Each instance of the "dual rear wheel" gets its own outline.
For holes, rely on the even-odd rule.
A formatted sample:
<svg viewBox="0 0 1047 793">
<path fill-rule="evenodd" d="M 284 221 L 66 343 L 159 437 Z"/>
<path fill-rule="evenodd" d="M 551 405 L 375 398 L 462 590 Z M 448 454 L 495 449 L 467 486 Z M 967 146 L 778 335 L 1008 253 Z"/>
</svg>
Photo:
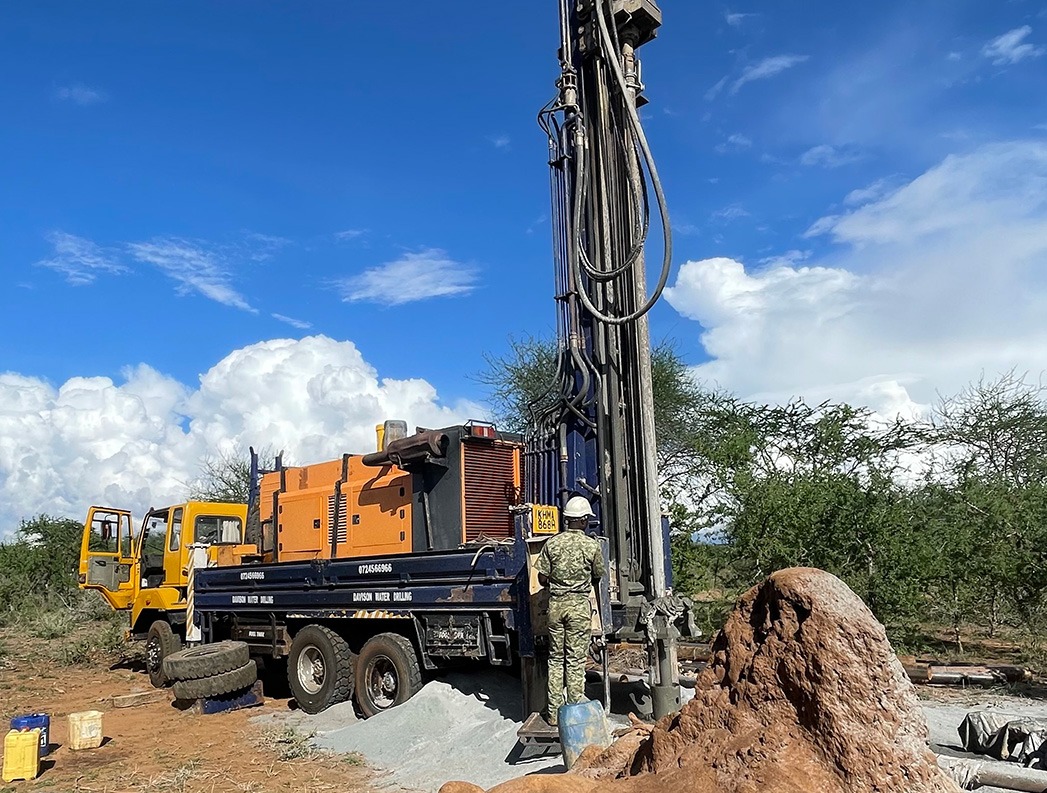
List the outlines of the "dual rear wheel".
<svg viewBox="0 0 1047 793">
<path fill-rule="evenodd" d="M 354 656 L 344 638 L 326 626 L 311 624 L 298 631 L 293 640 L 287 666 L 288 682 L 299 707 L 308 714 L 317 713 L 333 705 L 347 700 L 355 693 L 356 702 L 365 718 L 403 703 L 420 690 L 422 684 L 420 667 L 414 647 L 406 637 L 396 633 L 382 633 L 371 638 L 363 645 L 358 656 Z"/>
</svg>

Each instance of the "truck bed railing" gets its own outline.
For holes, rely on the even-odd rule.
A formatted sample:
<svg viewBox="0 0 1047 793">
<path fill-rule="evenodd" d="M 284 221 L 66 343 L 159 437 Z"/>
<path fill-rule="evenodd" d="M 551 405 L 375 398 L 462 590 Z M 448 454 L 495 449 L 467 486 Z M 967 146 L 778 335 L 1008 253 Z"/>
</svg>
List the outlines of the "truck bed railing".
<svg viewBox="0 0 1047 793">
<path fill-rule="evenodd" d="M 198 570 L 195 580 L 195 601 L 197 611 L 317 613 L 350 617 L 369 611 L 409 612 L 414 609 L 464 611 L 495 608 L 508 610 L 514 608 L 516 584 L 524 565 L 522 552 L 512 545 L 380 557 L 276 563 Z"/>
</svg>

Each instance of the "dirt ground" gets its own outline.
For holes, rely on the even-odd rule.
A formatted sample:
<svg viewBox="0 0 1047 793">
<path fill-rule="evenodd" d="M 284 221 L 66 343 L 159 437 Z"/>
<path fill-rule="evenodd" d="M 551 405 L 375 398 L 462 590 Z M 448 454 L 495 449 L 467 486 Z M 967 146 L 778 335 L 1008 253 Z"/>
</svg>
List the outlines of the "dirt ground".
<svg viewBox="0 0 1047 793">
<path fill-rule="evenodd" d="M 288 699 L 268 699 L 263 707 L 206 716 L 176 709 L 169 698 L 136 707 L 116 709 L 106 702 L 112 697 L 139 691 L 155 691 L 138 663 L 124 663 L 109 669 L 104 662 L 60 667 L 49 660 L 48 641 L 21 639 L 0 633 L 5 651 L 0 663 L 0 725 L 7 724 L 12 716 L 41 711 L 51 715 L 51 743 L 58 746 L 45 761 L 43 774 L 34 782 L 0 783 L 0 791 L 53 791 L 60 793 L 218 793 L 229 790 L 244 793 L 324 793 L 331 791 L 350 793 L 370 791 L 371 774 L 359 756 L 329 756 L 312 752 L 306 740 L 289 733 L 266 732 L 248 721 L 261 713 L 287 711 Z M 97 750 L 74 752 L 67 748 L 67 714 L 87 710 L 102 710 L 105 744 Z"/>
<path fill-rule="evenodd" d="M 206 716 L 176 709 L 166 693 L 157 701 L 131 708 L 113 708 L 110 698 L 139 691 L 154 692 L 141 666 L 133 657 L 112 665 L 116 659 L 93 658 L 72 666 L 50 660 L 70 645 L 67 637 L 50 641 L 8 630 L 0 632 L 0 727 L 13 716 L 42 711 L 52 716 L 51 741 L 55 748 L 45 762 L 40 778 L 32 782 L 0 784 L 0 793 L 41 790 L 62 793 L 219 793 L 238 790 L 244 793 L 369 793 L 377 788 L 377 778 L 360 755 L 328 755 L 312 749 L 307 730 L 299 735 L 284 727 L 264 727 L 252 722 L 259 715 L 278 716 L 264 721 L 280 725 L 291 708 L 285 692 L 271 684 L 265 706 L 236 712 Z M 935 751 L 958 755 L 955 729 L 966 710 L 987 707 L 1042 717 L 1047 709 L 1047 691 L 1037 685 L 1020 692 L 1013 687 L 998 690 L 921 687 L 917 687 L 931 727 L 931 742 Z M 105 745 L 94 751 L 73 752 L 66 747 L 68 713 L 93 709 L 103 711 Z M 642 656 L 621 658 L 626 666 L 642 666 Z"/>
</svg>

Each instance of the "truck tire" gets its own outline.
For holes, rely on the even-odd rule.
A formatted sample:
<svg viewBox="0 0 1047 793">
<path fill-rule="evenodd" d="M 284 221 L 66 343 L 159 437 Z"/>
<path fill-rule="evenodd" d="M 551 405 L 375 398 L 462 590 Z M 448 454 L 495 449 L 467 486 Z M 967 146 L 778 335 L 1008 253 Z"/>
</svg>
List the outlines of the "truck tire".
<svg viewBox="0 0 1047 793">
<path fill-rule="evenodd" d="M 287 661 L 287 673 L 289 686 L 299 708 L 307 714 L 316 714 L 335 704 L 345 701 L 351 696 L 353 685 L 353 657 L 347 642 L 333 630 L 322 625 L 311 624 L 304 627 L 295 634 Z"/>
<path fill-rule="evenodd" d="M 422 687 L 421 673 L 417 654 L 411 642 L 405 637 L 396 633 L 383 633 L 372 637 L 362 648 L 356 663 L 356 700 L 363 715 L 367 718 L 404 702 L 416 694 Z"/>
<path fill-rule="evenodd" d="M 147 633 L 146 646 L 146 668 L 153 686 L 159 688 L 166 686 L 169 681 L 164 672 L 163 662 L 168 656 L 178 652 L 182 649 L 181 639 L 174 633 L 169 623 L 163 620 L 157 620 L 152 623 Z"/>
<path fill-rule="evenodd" d="M 163 669 L 165 677 L 170 681 L 198 679 L 213 676 L 241 668 L 249 662 L 249 649 L 246 643 L 227 640 L 184 649 L 164 658 Z"/>
<path fill-rule="evenodd" d="M 251 660 L 242 667 L 219 674 L 197 679 L 174 681 L 173 690 L 176 699 L 187 700 L 220 696 L 248 688 L 257 680 L 257 670 L 255 661 Z"/>
</svg>

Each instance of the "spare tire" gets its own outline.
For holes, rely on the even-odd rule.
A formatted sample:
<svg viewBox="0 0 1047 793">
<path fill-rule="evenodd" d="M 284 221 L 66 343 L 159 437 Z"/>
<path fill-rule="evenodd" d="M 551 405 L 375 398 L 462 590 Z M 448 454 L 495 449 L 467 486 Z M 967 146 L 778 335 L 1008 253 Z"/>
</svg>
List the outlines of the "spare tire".
<svg viewBox="0 0 1047 793">
<path fill-rule="evenodd" d="M 171 681 L 199 679 L 221 674 L 244 667 L 250 659 L 248 645 L 242 642 L 228 640 L 185 649 L 167 656 L 163 660 L 163 669 L 165 677 Z"/>
<path fill-rule="evenodd" d="M 252 660 L 242 667 L 224 673 L 203 678 L 177 681 L 173 684 L 173 691 L 176 699 L 187 700 L 219 696 L 249 688 L 257 679 L 257 672 L 256 663 Z"/>
</svg>

